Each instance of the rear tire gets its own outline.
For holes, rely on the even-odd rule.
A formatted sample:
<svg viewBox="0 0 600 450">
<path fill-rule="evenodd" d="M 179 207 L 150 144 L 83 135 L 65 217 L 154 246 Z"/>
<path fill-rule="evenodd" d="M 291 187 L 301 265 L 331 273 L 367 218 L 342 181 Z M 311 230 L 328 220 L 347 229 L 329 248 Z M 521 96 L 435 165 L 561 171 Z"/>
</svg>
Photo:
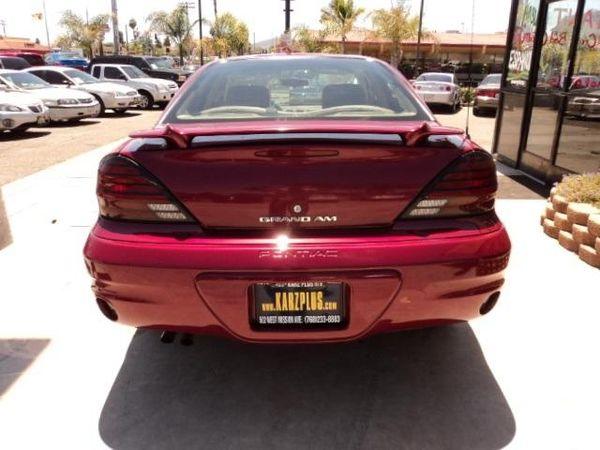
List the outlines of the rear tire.
<svg viewBox="0 0 600 450">
<path fill-rule="evenodd" d="M 481 116 L 481 110 L 477 107 L 473 107 L 473 115 L 476 116 Z"/>
<path fill-rule="evenodd" d="M 142 97 L 139 106 L 140 109 L 150 109 L 152 108 L 154 104 L 154 100 L 152 96 L 149 92 L 140 89 L 139 93 Z"/>
</svg>

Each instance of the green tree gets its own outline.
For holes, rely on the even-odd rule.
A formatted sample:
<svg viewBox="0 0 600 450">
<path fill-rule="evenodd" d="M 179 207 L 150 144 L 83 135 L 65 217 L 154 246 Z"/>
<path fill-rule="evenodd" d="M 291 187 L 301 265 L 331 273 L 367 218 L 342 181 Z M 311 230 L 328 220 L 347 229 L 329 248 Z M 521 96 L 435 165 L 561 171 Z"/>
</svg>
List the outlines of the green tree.
<svg viewBox="0 0 600 450">
<path fill-rule="evenodd" d="M 59 47 L 66 48 L 77 47 L 83 49 L 85 56 L 90 58 L 94 56 L 94 48 L 96 45 L 101 46 L 106 30 L 110 16 L 107 14 L 102 14 L 92 17 L 88 22 L 71 10 L 65 10 L 58 24 L 65 30 L 59 37 L 56 42 Z"/>
<path fill-rule="evenodd" d="M 213 40 L 212 45 L 216 55 L 222 57 L 226 57 L 232 54 L 240 55 L 246 53 L 250 45 L 249 38 L 249 32 L 246 24 L 240 21 L 230 13 L 223 13 L 216 18 L 212 23 L 208 22 L 210 26 L 210 34 Z"/>
<path fill-rule="evenodd" d="M 388 9 L 377 9 L 371 13 L 371 19 L 377 35 L 391 41 L 391 63 L 395 68 L 401 60 L 403 55 L 403 51 L 402 46 L 404 42 L 416 39 L 418 35 L 419 21 L 419 17 L 415 16 L 411 17 L 409 8 L 405 6 L 404 2 L 396 2 L 395 5 Z M 425 31 L 424 35 L 429 36 L 430 34 Z"/>
<path fill-rule="evenodd" d="M 321 9 L 321 16 L 320 21 L 327 33 L 332 34 L 341 38 L 341 47 L 342 53 L 345 53 L 345 46 L 347 34 L 352 30 L 356 21 L 360 15 L 364 13 L 364 8 L 355 7 L 353 0 L 330 0 L 329 6 Z"/>
<path fill-rule="evenodd" d="M 186 53 L 186 46 L 190 41 L 191 32 L 197 21 L 190 23 L 185 5 L 180 5 L 169 13 L 162 11 L 155 12 L 149 15 L 147 20 L 150 22 L 150 30 L 163 34 L 171 38 L 179 50 L 180 64 L 183 65 L 183 58 Z"/>
<path fill-rule="evenodd" d="M 322 31 L 315 31 L 310 29 L 303 25 L 296 27 L 292 30 L 292 39 L 294 43 L 294 48 L 298 47 L 302 51 L 310 53 L 315 53 L 322 52 L 325 48 L 323 41 L 324 37 Z"/>
</svg>

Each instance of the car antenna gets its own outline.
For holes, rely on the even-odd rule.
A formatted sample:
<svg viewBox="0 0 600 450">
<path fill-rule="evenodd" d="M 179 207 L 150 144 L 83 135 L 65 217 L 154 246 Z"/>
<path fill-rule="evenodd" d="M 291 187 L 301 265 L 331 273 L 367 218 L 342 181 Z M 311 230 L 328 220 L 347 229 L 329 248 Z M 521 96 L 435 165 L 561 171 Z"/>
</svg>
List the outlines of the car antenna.
<svg viewBox="0 0 600 450">
<path fill-rule="evenodd" d="M 474 27 L 475 5 L 475 0 L 472 0 L 471 21 L 470 51 L 469 56 L 469 66 L 468 85 L 468 89 L 472 89 L 472 78 L 473 58 L 474 36 Z M 467 111 L 465 131 L 467 138 L 471 139 L 470 138 L 470 118 L 471 106 L 470 101 L 467 105 Z"/>
</svg>

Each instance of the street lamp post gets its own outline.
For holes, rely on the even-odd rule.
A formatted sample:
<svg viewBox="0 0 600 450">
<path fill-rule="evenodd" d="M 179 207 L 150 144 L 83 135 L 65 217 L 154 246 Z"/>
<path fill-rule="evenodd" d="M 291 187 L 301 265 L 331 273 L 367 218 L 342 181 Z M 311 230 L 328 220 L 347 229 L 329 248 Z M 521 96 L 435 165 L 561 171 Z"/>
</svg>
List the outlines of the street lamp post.
<svg viewBox="0 0 600 450">
<path fill-rule="evenodd" d="M 117 0 L 111 0 L 111 12 L 112 18 L 113 36 L 114 54 L 117 55 L 119 54 L 119 48 L 120 44 L 119 39 L 118 18 L 117 7 Z"/>
<path fill-rule="evenodd" d="M 416 68 L 420 67 L 419 66 L 420 52 L 422 33 L 423 14 L 424 10 L 424 0 L 421 0 L 420 7 L 419 21 L 418 34 L 417 40 L 416 57 Z"/>
<path fill-rule="evenodd" d="M 43 11 L 43 15 L 44 19 L 45 29 L 47 44 L 48 48 L 50 48 L 50 43 L 48 27 L 47 17 L 45 0 L 42 1 Z"/>
<path fill-rule="evenodd" d="M 199 28 L 199 32 L 200 54 L 200 64 L 202 67 L 203 63 L 203 39 L 202 20 L 203 22 L 202 15 L 202 9 L 201 0 L 198 0 L 198 15 L 199 19 L 198 24 Z"/>
</svg>

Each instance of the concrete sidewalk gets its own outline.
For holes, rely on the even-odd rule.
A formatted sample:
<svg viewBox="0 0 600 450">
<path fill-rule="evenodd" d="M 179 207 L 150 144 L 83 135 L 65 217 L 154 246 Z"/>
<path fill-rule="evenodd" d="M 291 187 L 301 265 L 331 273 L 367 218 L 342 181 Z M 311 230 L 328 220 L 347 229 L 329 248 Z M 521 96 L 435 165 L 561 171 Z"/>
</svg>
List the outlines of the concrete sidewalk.
<svg viewBox="0 0 600 450">
<path fill-rule="evenodd" d="M 453 448 L 586 449 L 600 447 L 600 438 L 596 426 L 600 371 L 597 353 L 600 331 L 596 324 L 600 309 L 598 298 L 599 272 L 578 260 L 540 232 L 539 216 L 545 201 L 515 198 L 498 201 L 498 211 L 512 237 L 514 249 L 501 299 L 493 313 L 469 324 L 377 337 L 366 342 L 339 346 L 260 347 L 201 337 L 193 347 L 159 344 L 157 332 L 138 332 L 106 321 L 96 309 L 81 255 L 85 238 L 97 214 L 94 186 L 98 160 L 112 148 L 111 144 L 1 187 L 14 243 L 0 251 L 0 389 L 0 448 L 201 448 L 294 448 L 312 445 L 316 448 Z"/>
</svg>

